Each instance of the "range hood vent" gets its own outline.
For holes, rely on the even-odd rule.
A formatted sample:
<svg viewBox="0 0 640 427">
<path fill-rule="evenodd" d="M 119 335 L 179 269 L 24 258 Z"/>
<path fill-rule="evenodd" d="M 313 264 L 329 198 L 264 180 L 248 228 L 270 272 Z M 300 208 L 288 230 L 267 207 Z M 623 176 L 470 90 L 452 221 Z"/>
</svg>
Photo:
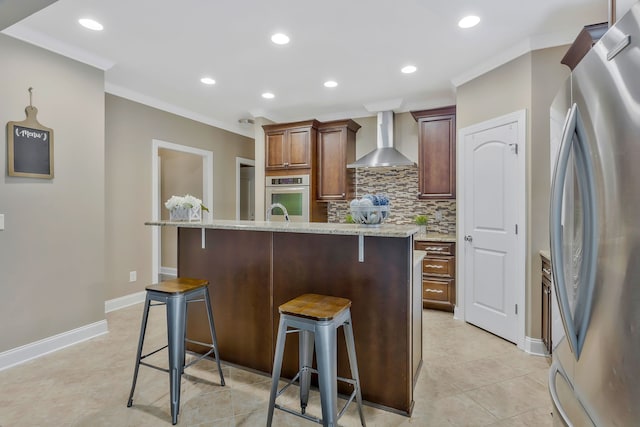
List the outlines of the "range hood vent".
<svg viewBox="0 0 640 427">
<path fill-rule="evenodd" d="M 393 111 L 383 111 L 377 113 L 377 148 L 354 162 L 346 166 L 349 168 L 385 167 L 402 166 L 413 166 L 417 165 L 394 148 L 394 128 L 393 124 L 394 115 Z"/>
</svg>

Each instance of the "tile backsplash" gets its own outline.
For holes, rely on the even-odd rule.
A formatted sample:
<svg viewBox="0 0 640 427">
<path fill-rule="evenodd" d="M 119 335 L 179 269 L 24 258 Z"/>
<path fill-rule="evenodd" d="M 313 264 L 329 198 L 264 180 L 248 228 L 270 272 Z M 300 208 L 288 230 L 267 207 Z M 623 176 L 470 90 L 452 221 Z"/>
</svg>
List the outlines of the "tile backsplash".
<svg viewBox="0 0 640 427">
<path fill-rule="evenodd" d="M 408 167 L 356 169 L 356 194 L 358 198 L 366 194 L 384 194 L 390 199 L 390 215 L 386 223 L 403 224 L 413 223 L 414 216 L 421 214 L 428 216 L 427 232 L 456 233 L 456 201 L 451 199 L 421 200 L 417 198 L 418 190 L 418 168 L 414 166 Z M 328 211 L 328 222 L 345 222 L 345 218 L 349 211 L 349 201 L 329 202 Z M 438 211 L 441 218 L 438 220 Z"/>
</svg>

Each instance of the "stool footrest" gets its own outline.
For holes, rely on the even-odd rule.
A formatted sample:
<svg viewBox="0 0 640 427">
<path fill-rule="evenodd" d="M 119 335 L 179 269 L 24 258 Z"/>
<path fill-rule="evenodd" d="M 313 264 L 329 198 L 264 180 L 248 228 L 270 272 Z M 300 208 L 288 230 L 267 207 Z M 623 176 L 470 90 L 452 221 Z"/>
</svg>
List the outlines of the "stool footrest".
<svg viewBox="0 0 640 427">
<path fill-rule="evenodd" d="M 340 419 L 343 414 L 356 396 L 357 390 L 357 384 L 355 379 L 340 377 L 339 376 L 335 378 L 339 381 L 348 383 L 354 386 L 354 388 L 345 404 L 337 415 L 337 419 Z M 292 379 L 276 393 L 276 399 L 288 388 L 299 380 L 300 376 L 303 371 L 308 371 L 314 374 L 319 374 L 318 370 L 310 367 L 302 367 Z M 323 420 L 319 418 L 311 416 L 305 414 L 280 405 L 275 402 L 274 407 L 294 415 L 296 415 L 311 421 L 322 424 Z"/>
<path fill-rule="evenodd" d="M 298 411 L 296 411 L 287 407 L 282 406 L 276 403 L 274 406 L 275 408 L 299 417 L 303 418 L 316 423 L 321 424 L 323 423 L 323 420 L 320 418 L 305 414 L 302 413 Z"/>
<path fill-rule="evenodd" d="M 158 352 L 167 348 L 168 348 L 168 345 L 166 345 L 162 347 L 155 350 L 151 352 L 141 356 L 140 359 L 141 360 L 142 360 Z"/>
<path fill-rule="evenodd" d="M 169 373 L 169 369 L 160 367 L 146 362 L 140 361 L 139 364 L 142 365 L 167 373 Z"/>
<path fill-rule="evenodd" d="M 184 366 L 185 369 L 191 366 L 205 358 L 213 353 L 214 353 L 215 349 L 211 348 L 213 349 L 210 350 L 206 353 L 197 357 L 196 359 L 190 362 Z"/>
</svg>

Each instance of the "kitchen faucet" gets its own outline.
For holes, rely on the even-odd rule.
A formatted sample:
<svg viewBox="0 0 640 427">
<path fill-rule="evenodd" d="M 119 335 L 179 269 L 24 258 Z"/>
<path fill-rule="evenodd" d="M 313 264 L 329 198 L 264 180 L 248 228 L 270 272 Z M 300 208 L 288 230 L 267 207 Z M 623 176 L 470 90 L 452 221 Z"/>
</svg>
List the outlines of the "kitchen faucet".
<svg viewBox="0 0 640 427">
<path fill-rule="evenodd" d="M 269 221 L 271 220 L 271 214 L 273 209 L 276 208 L 280 208 L 284 214 L 284 218 L 287 223 L 290 221 L 287 209 L 286 210 L 285 206 L 280 203 L 273 203 L 267 208 L 266 215 L 266 220 Z"/>
</svg>

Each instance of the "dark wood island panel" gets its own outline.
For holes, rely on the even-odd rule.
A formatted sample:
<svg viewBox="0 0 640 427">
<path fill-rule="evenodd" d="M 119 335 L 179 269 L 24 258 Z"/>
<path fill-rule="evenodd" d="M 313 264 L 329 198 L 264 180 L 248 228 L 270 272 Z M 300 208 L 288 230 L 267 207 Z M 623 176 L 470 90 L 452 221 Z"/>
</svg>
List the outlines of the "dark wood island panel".
<svg viewBox="0 0 640 427">
<path fill-rule="evenodd" d="M 180 276 L 202 278 L 208 280 L 221 359 L 264 372 L 271 372 L 273 358 L 270 350 L 274 339 L 272 332 L 272 318 L 270 276 L 271 233 L 252 231 L 206 230 L 205 249 L 202 249 L 201 229 L 178 228 L 178 271 Z M 203 342 L 211 342 L 206 312 L 199 304 L 193 304 L 189 309 L 187 324 L 188 337 Z"/>
<path fill-rule="evenodd" d="M 422 297 L 411 291 L 412 275 L 412 238 L 364 237 L 364 262 L 358 262 L 359 240 L 357 235 L 312 234 L 281 232 L 205 229 L 206 248 L 202 249 L 201 228 L 178 228 L 178 273 L 184 277 L 193 276 L 209 280 L 221 358 L 226 361 L 270 374 L 271 370 L 279 317 L 277 306 L 304 293 L 317 293 L 347 298 L 353 301 L 351 310 L 363 397 L 366 401 L 406 414 L 412 412 L 414 375 L 418 372 L 422 349 L 417 347 L 412 339 L 416 313 L 412 313 L 412 299 Z M 188 336 L 207 342 L 208 327 L 204 310 L 189 309 Z M 283 366 L 283 376 L 291 378 L 297 371 L 297 336 L 288 335 Z M 338 331 L 338 375 L 349 377 L 347 357 L 343 333 Z"/>
</svg>

